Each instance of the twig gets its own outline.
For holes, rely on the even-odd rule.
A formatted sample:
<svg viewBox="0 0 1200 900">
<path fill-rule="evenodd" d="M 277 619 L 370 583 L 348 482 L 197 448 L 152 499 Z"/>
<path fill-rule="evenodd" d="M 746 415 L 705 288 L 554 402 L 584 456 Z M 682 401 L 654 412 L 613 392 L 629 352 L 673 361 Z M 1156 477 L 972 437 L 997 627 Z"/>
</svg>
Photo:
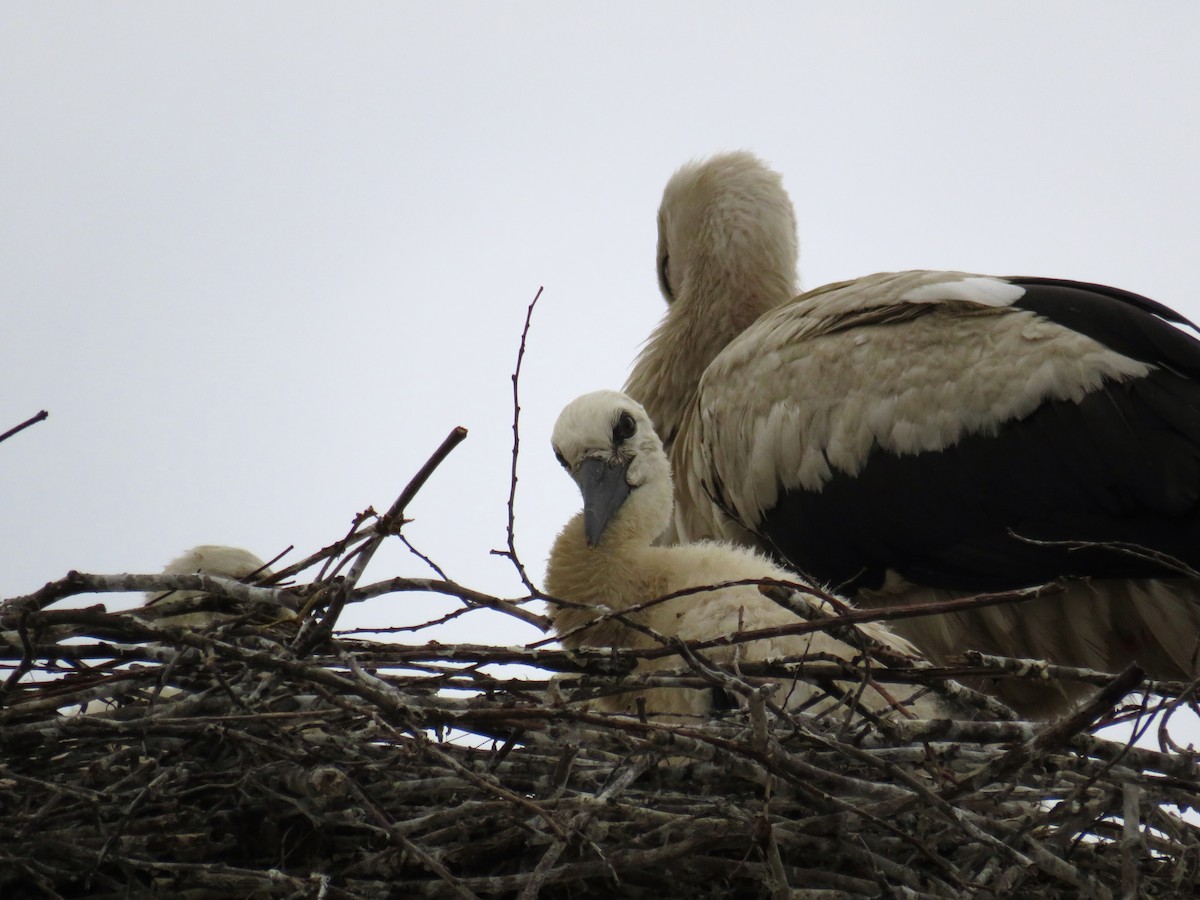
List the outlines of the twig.
<svg viewBox="0 0 1200 900">
<path fill-rule="evenodd" d="M 942 793 L 942 799 L 951 800 L 971 791 L 978 791 L 985 785 L 999 781 L 1031 761 L 1065 744 L 1078 733 L 1085 730 L 1110 710 L 1142 681 L 1144 674 L 1137 666 L 1130 666 L 1090 699 L 1069 715 L 1043 729 L 1029 741 L 1014 748 L 992 763 L 962 780 L 954 788 Z"/>
<path fill-rule="evenodd" d="M 800 620 L 793 624 L 757 629 L 752 629 L 710 639 L 690 642 L 689 646 L 696 651 L 791 635 L 800 635 L 869 622 L 928 616 L 998 605 L 1021 603 L 1061 591 L 1061 585 L 1050 584 L 1033 588 L 977 595 L 940 602 L 890 606 L 886 608 L 850 611 L 838 617 L 812 621 Z M 681 590 L 651 600 L 637 606 L 610 613 L 611 617 L 615 618 L 679 596 L 709 592 L 730 586 L 751 584 L 806 589 L 804 585 L 767 579 L 746 579 Z M 671 655 L 675 652 L 668 645 L 648 652 L 645 658 L 654 658 Z M 564 602 L 556 598 L 546 598 L 552 602 Z M 596 622 L 590 620 L 585 627 L 592 627 Z"/>
<path fill-rule="evenodd" d="M 317 646 L 330 638 L 338 620 L 352 592 L 381 543 L 393 528 L 397 528 L 403 523 L 403 514 L 408 504 L 417 494 L 440 464 L 467 437 L 467 430 L 460 425 L 452 430 L 399 495 L 386 514 L 378 520 L 374 532 L 355 552 L 354 562 L 340 584 L 330 592 L 327 608 L 321 618 L 305 620 L 293 644 L 299 655 L 305 656 Z"/>
<path fill-rule="evenodd" d="M 1106 550 L 1138 560 L 1155 564 L 1155 573 L 1172 575 L 1195 579 L 1200 577 L 1200 572 L 1174 556 L 1129 542 L 1113 541 L 1045 540 L 1023 536 L 1009 529 L 1008 533 L 1015 539 L 1033 546 L 1046 547 L 1060 547 L 1071 551 L 1094 550 Z"/>
<path fill-rule="evenodd" d="M 530 328 L 534 309 L 544 289 L 539 287 L 527 310 L 521 336 L 515 369 L 511 377 L 513 402 L 513 418 L 512 427 L 513 437 L 509 493 L 507 504 L 506 550 L 492 550 L 492 554 L 505 557 L 514 565 L 523 584 L 532 597 L 542 596 L 540 590 L 532 583 L 517 553 L 515 546 L 515 505 L 518 477 L 518 464 L 520 444 L 520 432 L 519 425 L 521 408 L 519 398 L 519 388 L 520 374 L 526 350 L 526 343 Z"/>
<path fill-rule="evenodd" d="M 350 530 L 342 539 L 324 547 L 318 551 L 265 579 L 268 584 L 292 577 L 320 562 L 330 560 L 344 554 L 349 547 L 367 539 L 374 534 L 374 523 L 363 525 L 369 520 L 378 517 L 373 508 L 369 508 L 355 516 Z M 324 580 L 323 571 L 317 580 Z"/>
<path fill-rule="evenodd" d="M 1123 786 L 1123 811 L 1122 866 L 1121 887 L 1123 900 L 1135 900 L 1138 896 L 1138 861 L 1141 849 L 1140 830 L 1140 790 L 1136 785 L 1126 782 Z"/>
<path fill-rule="evenodd" d="M 503 612 L 544 631 L 550 629 L 549 620 L 545 617 L 521 608 L 516 600 L 506 600 L 473 590 L 452 581 L 418 578 L 397 578 L 365 586 L 355 592 L 354 599 L 361 600 L 396 592 L 409 591 L 426 591 L 455 597 L 475 607 L 488 608 Z"/>
<path fill-rule="evenodd" d="M 453 450 L 467 437 L 467 429 L 457 425 L 448 435 L 402 491 L 387 512 L 377 522 L 375 532 L 357 552 L 356 559 L 345 579 L 346 586 L 351 589 L 356 585 L 377 549 L 391 529 L 400 525 L 408 504 L 417 494 L 433 473 Z"/>
<path fill-rule="evenodd" d="M 18 425 L 11 428 L 0 435 L 0 443 L 29 427 L 48 418 L 48 411 L 42 410 L 35 415 Z"/>
</svg>

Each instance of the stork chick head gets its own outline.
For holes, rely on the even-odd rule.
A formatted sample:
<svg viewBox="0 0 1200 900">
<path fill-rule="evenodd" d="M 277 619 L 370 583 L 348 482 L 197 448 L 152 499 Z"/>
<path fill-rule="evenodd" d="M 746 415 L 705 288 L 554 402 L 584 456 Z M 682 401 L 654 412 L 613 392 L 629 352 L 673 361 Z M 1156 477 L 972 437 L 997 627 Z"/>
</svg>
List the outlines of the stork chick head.
<svg viewBox="0 0 1200 900">
<path fill-rule="evenodd" d="M 668 460 L 647 413 L 641 405 L 619 392 L 607 390 L 586 394 L 571 402 L 560 415 L 553 430 L 552 442 L 557 459 L 577 483 L 584 498 L 584 534 L 589 547 L 597 547 L 600 542 L 629 541 L 649 543 L 668 525 L 672 510 L 672 484 Z"/>
<path fill-rule="evenodd" d="M 658 216 L 658 272 L 660 287 L 669 304 L 685 299 L 694 303 L 712 299 L 725 303 L 744 297 L 767 308 L 792 297 L 796 291 L 798 247 L 794 209 L 779 175 L 748 151 L 720 154 L 705 160 L 693 162 L 678 170 L 665 188 Z"/>
</svg>

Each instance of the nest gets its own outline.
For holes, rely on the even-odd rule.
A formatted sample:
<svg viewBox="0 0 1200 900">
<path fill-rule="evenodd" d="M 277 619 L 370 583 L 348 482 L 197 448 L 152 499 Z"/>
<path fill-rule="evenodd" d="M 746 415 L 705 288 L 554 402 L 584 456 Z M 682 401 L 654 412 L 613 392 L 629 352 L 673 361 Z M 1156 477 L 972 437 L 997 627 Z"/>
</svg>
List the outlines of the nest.
<svg viewBox="0 0 1200 900">
<path fill-rule="evenodd" d="M 0 698 L 0 894 L 6 897 L 549 897 L 1055 897 L 1174 896 L 1189 892 L 1200 877 L 1200 833 L 1186 815 L 1200 794 L 1196 760 L 1163 730 L 1157 751 L 1103 740 L 1094 729 L 1117 718 L 1161 722 L 1188 700 L 1190 685 L 1145 683 L 1137 670 L 1109 676 L 973 655 L 955 669 L 813 659 L 729 670 L 705 664 L 702 646 L 679 646 L 677 669 L 640 676 L 635 652 L 435 643 L 436 623 L 409 622 L 414 642 L 366 640 L 336 630 L 344 606 L 390 593 L 433 592 L 454 598 L 466 616 L 510 615 L 543 627 L 536 588 L 516 599 L 498 598 L 440 578 L 358 583 L 376 545 L 402 526 L 404 506 L 456 440 L 453 434 L 385 516 L 360 515 L 349 535 L 256 586 L 205 575 L 90 575 L 76 572 L 0 607 L 6 677 Z M 835 678 L 917 683 L 947 693 L 969 713 L 952 721 L 854 715 L 782 710 L 773 698 L 797 677 L 832 690 Z M 1061 723 L 1034 726 L 951 678 L 1080 679 L 1094 686 L 1092 698 Z M 707 723 L 597 713 L 589 698 L 646 687 L 717 687 L 739 701 Z M 90 592 L 204 590 L 167 614 L 61 607 L 61 599 Z M 208 613 L 206 628 L 174 625 L 179 613 Z"/>
</svg>

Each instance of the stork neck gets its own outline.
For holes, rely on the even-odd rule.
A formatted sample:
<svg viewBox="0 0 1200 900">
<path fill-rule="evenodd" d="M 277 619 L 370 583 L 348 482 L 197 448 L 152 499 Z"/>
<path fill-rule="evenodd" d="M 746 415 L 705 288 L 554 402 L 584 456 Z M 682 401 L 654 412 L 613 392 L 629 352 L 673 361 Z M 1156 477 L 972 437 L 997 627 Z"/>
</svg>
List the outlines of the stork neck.
<svg viewBox="0 0 1200 900">
<path fill-rule="evenodd" d="M 761 280 L 749 285 L 734 273 L 726 272 L 723 277 L 707 279 L 708 291 L 683 291 L 669 309 L 640 355 L 626 384 L 626 392 L 644 406 L 669 453 L 686 408 L 693 401 L 701 376 L 720 352 L 764 313 L 791 299 L 795 290 L 792 278 L 780 276 L 771 281 Z"/>
</svg>

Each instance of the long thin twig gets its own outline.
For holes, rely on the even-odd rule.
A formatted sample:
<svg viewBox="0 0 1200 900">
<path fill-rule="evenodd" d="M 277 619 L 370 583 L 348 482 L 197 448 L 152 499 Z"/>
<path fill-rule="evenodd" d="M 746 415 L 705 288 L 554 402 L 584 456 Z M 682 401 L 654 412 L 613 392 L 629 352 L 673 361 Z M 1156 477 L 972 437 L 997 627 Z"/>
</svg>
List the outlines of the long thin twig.
<svg viewBox="0 0 1200 900">
<path fill-rule="evenodd" d="M 540 286 L 528 307 L 521 335 L 515 368 L 511 377 L 513 402 L 513 419 L 512 424 L 513 440 L 511 456 L 510 484 L 507 505 L 506 550 L 492 550 L 493 554 L 505 557 L 514 565 L 523 584 L 533 597 L 541 597 L 541 592 L 531 581 L 515 548 L 515 506 L 518 478 L 518 465 L 520 445 L 520 416 L 521 410 L 519 394 L 520 374 L 525 355 L 527 338 L 529 333 L 534 309 L 544 289 Z"/>
</svg>

